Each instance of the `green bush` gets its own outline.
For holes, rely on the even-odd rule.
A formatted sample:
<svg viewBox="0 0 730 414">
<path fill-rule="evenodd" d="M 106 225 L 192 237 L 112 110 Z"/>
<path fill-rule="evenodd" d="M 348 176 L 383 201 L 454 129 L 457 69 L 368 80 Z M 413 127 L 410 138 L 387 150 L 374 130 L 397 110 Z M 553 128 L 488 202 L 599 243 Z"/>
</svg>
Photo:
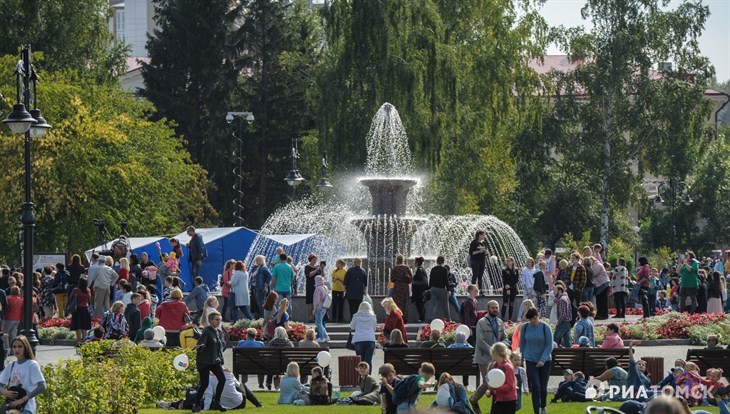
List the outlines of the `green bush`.
<svg viewBox="0 0 730 414">
<path fill-rule="evenodd" d="M 60 327 L 50 327 L 46 328 L 39 328 L 38 333 L 40 339 L 75 339 L 76 337 L 75 333 L 70 331 L 68 328 Z"/>
<path fill-rule="evenodd" d="M 193 386 L 197 383 L 198 377 L 195 367 L 195 351 L 179 349 L 152 351 L 146 348 L 133 345 L 127 341 L 101 341 L 86 345 L 78 350 L 83 359 L 44 366 L 42 370 L 49 389 L 37 397 L 39 406 L 38 412 L 53 414 L 101 413 L 108 414 L 134 413 L 146 404 L 151 404 L 159 400 L 172 400 L 183 398 L 185 389 Z M 175 370 L 172 363 L 174 358 L 181 353 L 187 354 L 190 360 L 190 366 L 184 371 Z"/>
</svg>

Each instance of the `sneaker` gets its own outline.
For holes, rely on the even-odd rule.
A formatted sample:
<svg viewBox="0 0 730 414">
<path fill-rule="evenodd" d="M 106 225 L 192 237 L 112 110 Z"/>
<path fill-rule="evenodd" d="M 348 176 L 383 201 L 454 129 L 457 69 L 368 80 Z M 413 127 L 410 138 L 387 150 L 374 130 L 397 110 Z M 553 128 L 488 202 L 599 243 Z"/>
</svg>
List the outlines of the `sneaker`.
<svg viewBox="0 0 730 414">
<path fill-rule="evenodd" d="M 264 404 L 262 403 L 257 403 L 259 404 L 255 406 L 258 408 L 264 408 Z"/>
<path fill-rule="evenodd" d="M 171 407 L 171 403 L 166 401 L 158 401 L 155 405 L 159 408 L 166 409 L 170 409 Z"/>
<path fill-rule="evenodd" d="M 192 409 L 192 413 L 194 413 L 201 412 L 203 408 L 201 404 L 195 404 Z"/>
<path fill-rule="evenodd" d="M 540 410 L 540 414 L 547 414 L 547 410 L 546 407 L 542 407 Z"/>
<path fill-rule="evenodd" d="M 469 401 L 475 414 L 482 414 L 479 406 L 478 401 L 474 400 L 470 396 Z"/>
<path fill-rule="evenodd" d="M 210 410 L 217 410 L 220 412 L 226 412 L 227 410 L 228 409 L 224 408 L 221 406 L 219 401 L 213 400 L 211 403 Z"/>
</svg>

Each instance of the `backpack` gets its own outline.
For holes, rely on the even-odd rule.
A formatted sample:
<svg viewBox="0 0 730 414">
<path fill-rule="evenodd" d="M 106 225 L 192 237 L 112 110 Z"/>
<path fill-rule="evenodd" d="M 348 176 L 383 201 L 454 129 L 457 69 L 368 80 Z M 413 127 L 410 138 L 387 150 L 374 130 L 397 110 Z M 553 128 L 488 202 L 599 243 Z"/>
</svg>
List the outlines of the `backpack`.
<svg viewBox="0 0 730 414">
<path fill-rule="evenodd" d="M 322 306 L 327 309 L 328 309 L 331 307 L 332 303 L 332 295 L 329 291 L 325 296 L 323 301 Z"/>
<path fill-rule="evenodd" d="M 272 318 L 272 320 L 268 321 L 264 327 L 263 332 L 264 338 L 273 338 L 274 336 L 274 332 L 276 327 L 275 323 L 275 319 Z"/>
<path fill-rule="evenodd" d="M 69 273 L 65 270 L 57 272 L 55 276 L 52 286 L 51 292 L 55 294 L 59 294 L 66 293 L 66 289 L 68 281 Z"/>
<path fill-rule="evenodd" d="M 418 386 L 418 374 L 413 374 L 403 379 L 396 384 L 393 391 L 392 398 L 395 405 L 410 402 L 413 392 Z"/>
</svg>

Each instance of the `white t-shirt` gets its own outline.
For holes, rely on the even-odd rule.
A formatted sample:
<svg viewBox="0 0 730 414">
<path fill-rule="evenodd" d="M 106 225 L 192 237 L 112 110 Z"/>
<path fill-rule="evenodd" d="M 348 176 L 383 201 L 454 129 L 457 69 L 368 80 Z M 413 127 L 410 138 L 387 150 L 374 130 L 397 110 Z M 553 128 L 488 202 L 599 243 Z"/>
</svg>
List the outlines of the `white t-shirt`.
<svg viewBox="0 0 730 414">
<path fill-rule="evenodd" d="M 238 382 L 232 373 L 227 371 L 224 371 L 225 378 L 226 380 L 222 394 L 221 393 L 220 403 L 222 407 L 231 410 L 238 407 L 243 401 L 243 394 L 236 389 Z M 204 393 L 204 409 L 209 411 L 217 383 L 217 378 L 212 375 L 209 378 L 209 384 Z"/>
<path fill-rule="evenodd" d="M 122 301 L 125 307 L 125 309 L 127 305 L 131 303 L 131 297 L 133 293 L 134 292 L 127 292 L 123 295 L 122 300 Z"/>
<path fill-rule="evenodd" d="M 436 398 L 436 402 L 439 407 L 450 407 L 451 403 L 450 399 L 451 397 L 449 383 L 445 383 L 438 387 L 438 389 Z"/>
<path fill-rule="evenodd" d="M 4 369 L 0 375 L 0 384 L 5 384 L 7 389 L 20 384 L 27 394 L 34 390 L 39 382 L 46 382 L 41 372 L 39 364 L 34 360 L 25 360 L 23 363 L 13 362 Z M 36 413 L 36 402 L 34 397 L 27 402 L 23 410 L 28 411 L 32 413 Z"/>
</svg>

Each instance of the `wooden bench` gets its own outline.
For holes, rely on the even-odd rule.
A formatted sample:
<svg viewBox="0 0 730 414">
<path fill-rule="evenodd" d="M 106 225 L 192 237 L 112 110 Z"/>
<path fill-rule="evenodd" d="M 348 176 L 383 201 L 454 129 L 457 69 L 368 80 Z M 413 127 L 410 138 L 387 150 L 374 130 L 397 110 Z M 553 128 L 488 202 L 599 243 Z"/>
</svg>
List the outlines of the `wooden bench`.
<svg viewBox="0 0 730 414">
<path fill-rule="evenodd" d="M 629 360 L 629 352 L 628 348 L 555 348 L 552 353 L 552 362 L 550 375 L 557 376 L 562 376 L 563 370 L 570 369 L 574 372 L 581 371 L 585 374 L 586 378 L 599 375 L 605 371 L 605 359 L 611 357 L 616 358 L 620 367 L 627 367 Z"/>
<path fill-rule="evenodd" d="M 271 375 L 279 375 L 285 373 L 287 365 L 291 362 L 297 362 L 300 368 L 300 373 L 307 374 L 317 365 L 317 354 L 322 351 L 329 351 L 329 348 L 245 348 L 237 347 L 233 349 L 233 371 L 234 375 L 254 375 L 258 374 Z"/>
<path fill-rule="evenodd" d="M 437 380 L 441 373 L 447 372 L 453 376 L 463 375 L 468 376 L 476 376 L 478 386 L 481 379 L 479 373 L 479 369 L 477 365 L 473 363 L 474 348 L 384 348 L 384 363 L 391 363 L 398 374 L 404 375 L 417 374 L 422 362 L 430 362 L 435 366 Z"/>
<path fill-rule="evenodd" d="M 718 350 L 698 349 L 687 349 L 686 362 L 694 362 L 698 367 L 702 376 L 705 376 L 708 368 L 717 368 L 722 369 L 725 377 L 730 379 L 730 350 L 722 349 Z"/>
</svg>

